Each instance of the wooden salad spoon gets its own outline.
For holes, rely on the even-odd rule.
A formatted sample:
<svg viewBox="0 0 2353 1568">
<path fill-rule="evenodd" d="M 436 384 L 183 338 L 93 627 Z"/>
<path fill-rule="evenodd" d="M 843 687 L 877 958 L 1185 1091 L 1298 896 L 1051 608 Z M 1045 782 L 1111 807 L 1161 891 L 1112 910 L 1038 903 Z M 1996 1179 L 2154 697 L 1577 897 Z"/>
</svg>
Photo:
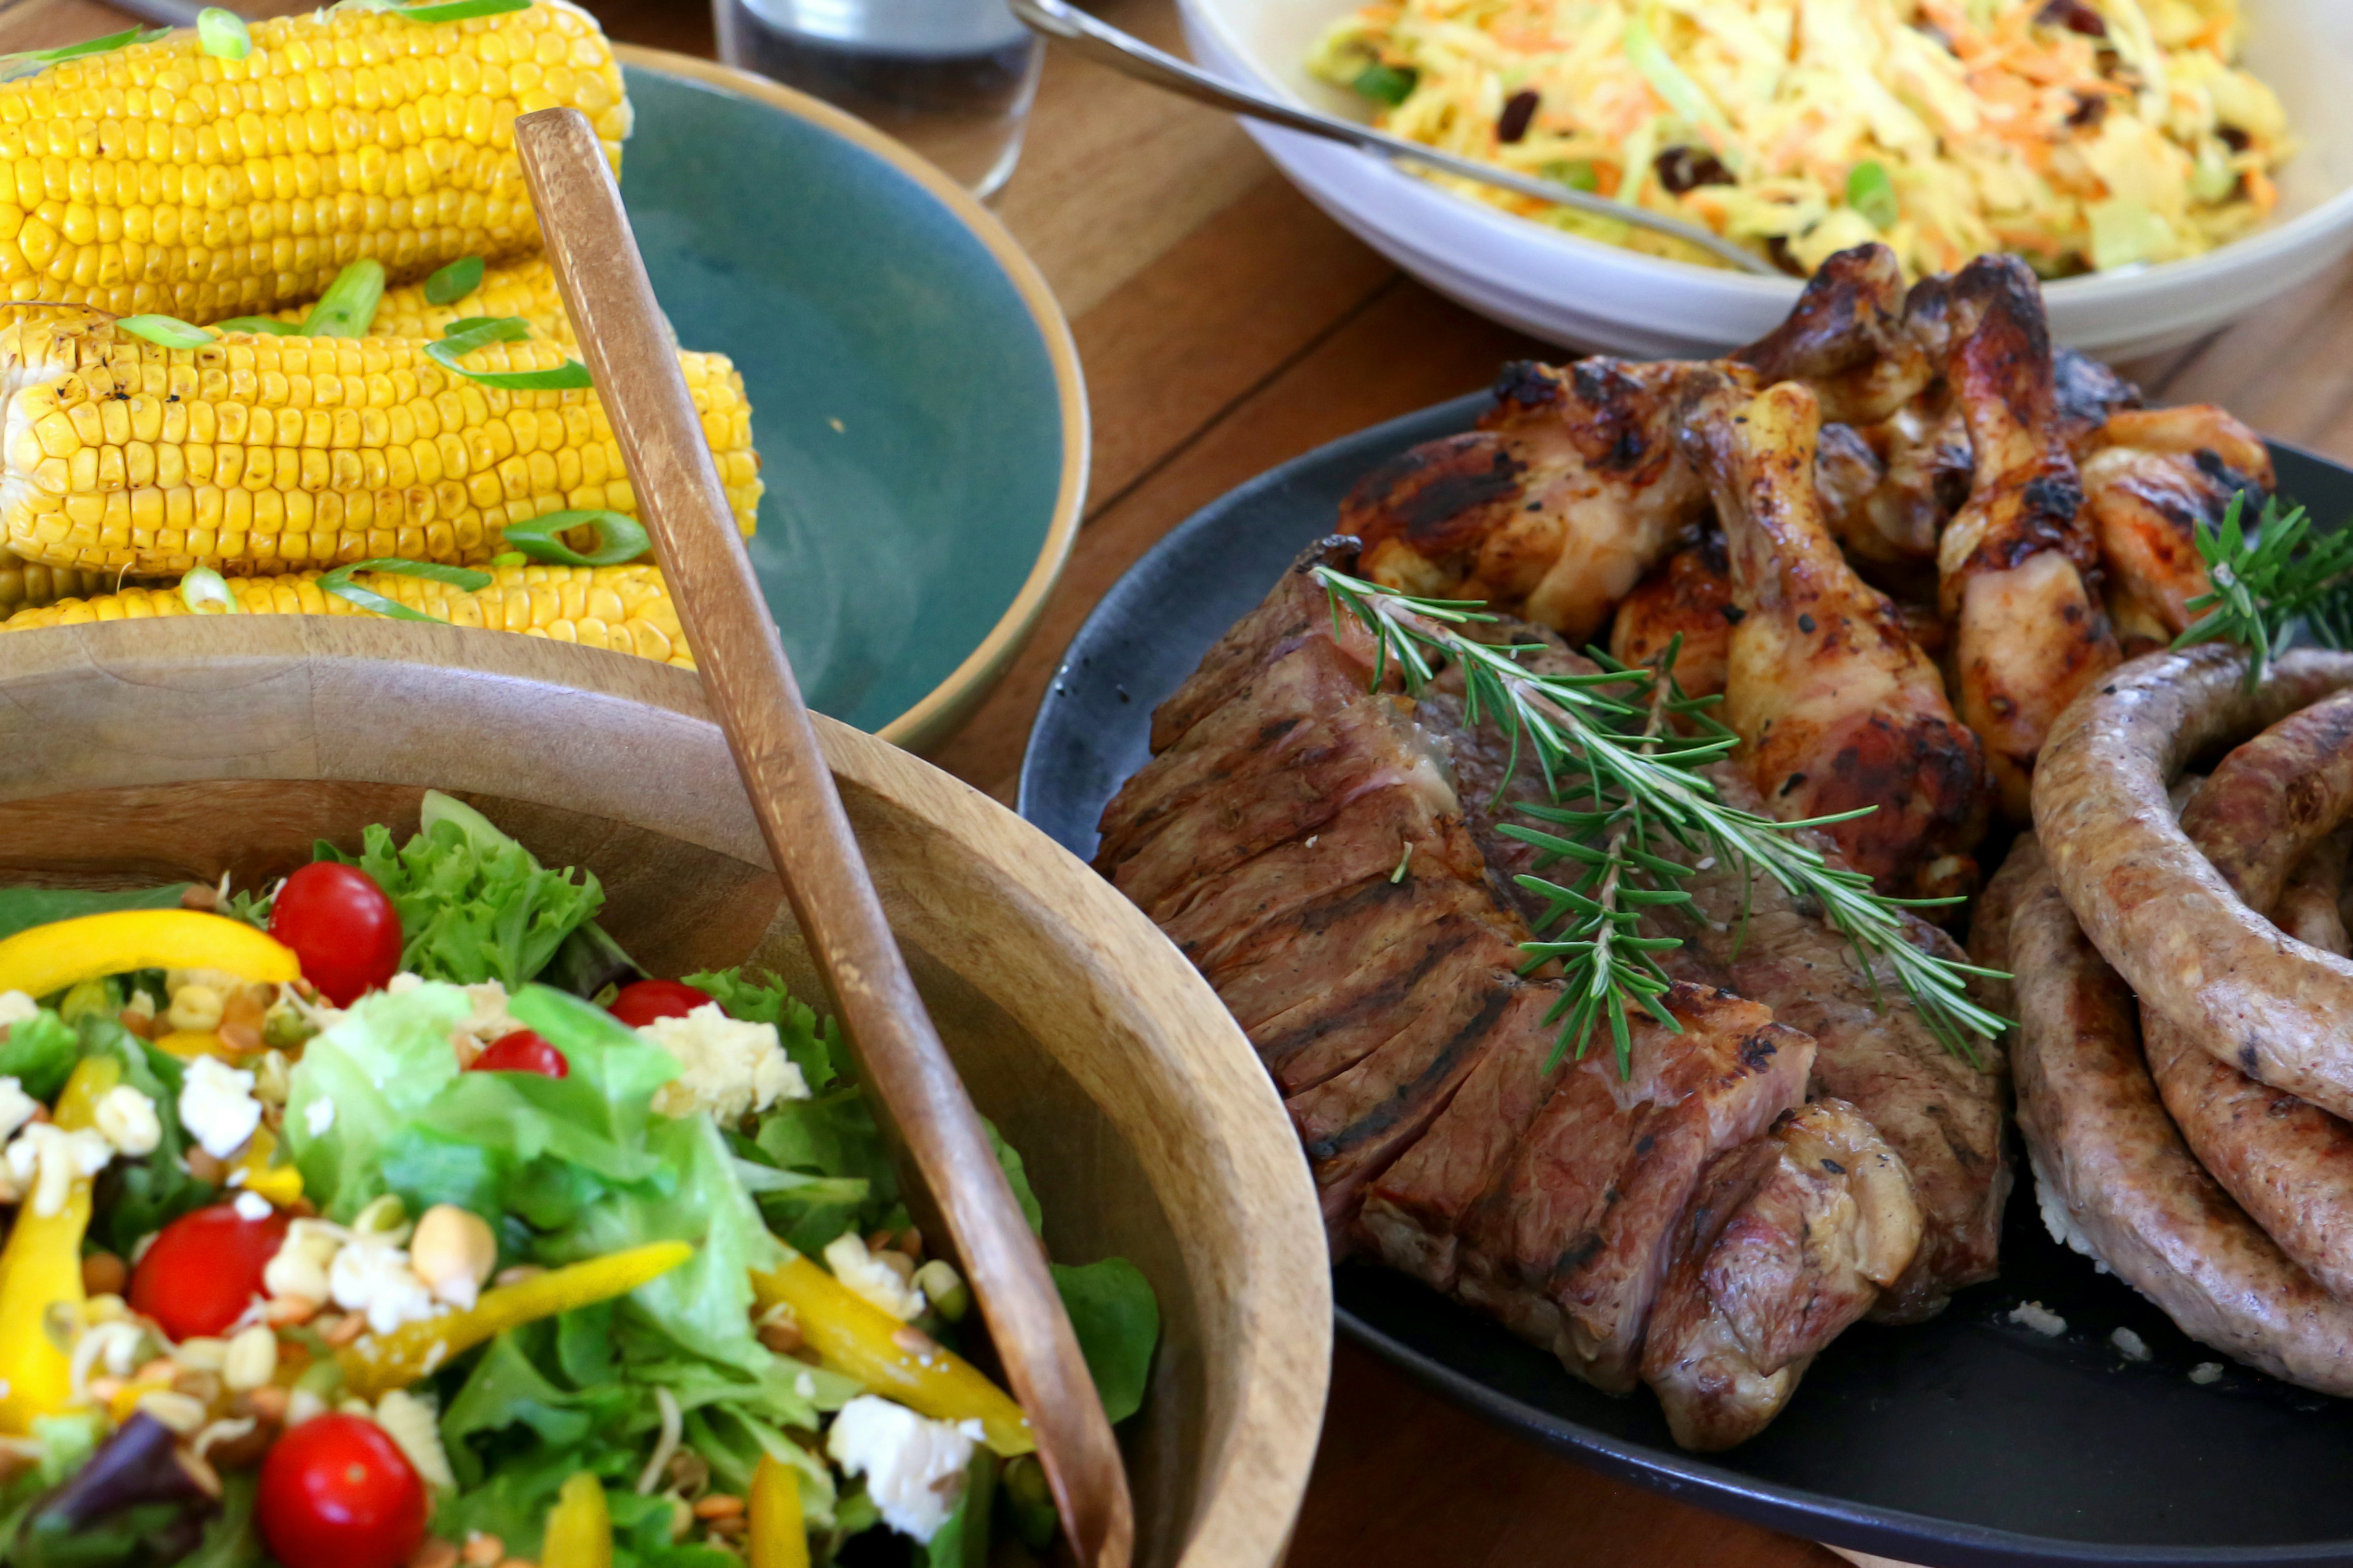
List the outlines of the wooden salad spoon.
<svg viewBox="0 0 2353 1568">
<path fill-rule="evenodd" d="M 1120 1453 L 1039 1243 L 1029 1228 L 973 1105 L 929 1017 L 890 929 L 733 520 L 606 157 L 589 121 L 575 110 L 549 108 L 516 119 L 515 141 L 554 271 L 711 701 L 728 740 L 786 895 L 862 1069 L 941 1210 L 1036 1445 L 1066 1532 L 1081 1564 L 1126 1568 L 1134 1551 L 1134 1514 Z"/>
</svg>

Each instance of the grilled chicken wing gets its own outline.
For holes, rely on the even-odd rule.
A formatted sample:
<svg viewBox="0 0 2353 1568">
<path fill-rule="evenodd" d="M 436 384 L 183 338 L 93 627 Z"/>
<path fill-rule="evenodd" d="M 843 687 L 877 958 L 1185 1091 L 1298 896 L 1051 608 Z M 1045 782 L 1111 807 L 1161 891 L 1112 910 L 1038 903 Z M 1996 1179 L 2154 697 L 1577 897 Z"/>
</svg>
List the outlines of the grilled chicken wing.
<svg viewBox="0 0 2353 1568">
<path fill-rule="evenodd" d="M 1727 537 L 1735 603 L 1743 613 L 1730 638 L 1725 718 L 1745 742 L 1741 759 L 1772 811 L 1786 819 L 1878 808 L 1827 829 L 1854 867 L 1888 889 L 1940 893 L 1968 885 L 1975 868 L 1966 857 L 1983 825 L 1982 765 L 1978 741 L 1955 719 L 1937 670 L 1909 639 L 1894 603 L 1855 575 L 1828 531 L 1813 481 L 1820 426 L 1819 405 L 1805 387 L 1785 383 L 1751 399 L 1727 377 L 1697 397 L 1682 439 L 1685 452 L 1708 481 Z"/>
<path fill-rule="evenodd" d="M 1616 603 L 1706 513 L 1706 491 L 1676 450 L 1672 427 L 1687 384 L 1717 367 L 1688 362 L 1637 363 L 1594 357 L 1562 369 L 1525 363 L 1507 367 L 1477 431 L 1421 446 L 1367 475 L 1341 504 L 1340 529 L 1364 541 L 1363 569 L 1377 583 L 1415 595 L 1480 599 L 1583 643 L 1600 632 Z M 1862 247 L 1831 258 L 1809 285 L 1794 315 L 1769 337 L 1736 356 L 1767 380 L 1802 379 L 1851 419 L 1883 419 L 1916 393 L 1933 366 L 1905 326 L 1900 270 L 1884 247 Z"/>
<path fill-rule="evenodd" d="M 2083 510 L 2083 489 L 2058 418 L 2053 362 L 2038 287 L 2031 272 L 2014 258 L 1982 257 L 1953 280 L 1948 377 L 1972 440 L 1974 475 L 1971 497 L 1943 534 L 1938 559 L 1942 609 L 1955 623 L 1958 713 L 1984 743 L 1986 759 L 2007 812 L 2023 820 L 2034 759 L 2051 724 L 2085 682 L 2120 661 L 2117 645 L 2096 588 L 2095 547 Z"/>
<path fill-rule="evenodd" d="M 2109 583 L 2110 602 L 2118 624 L 2168 642 L 2194 619 L 2187 603 L 2211 586 L 2193 534 L 2199 522 L 2216 528 L 2233 499 L 2244 497 L 2246 519 L 2251 524 L 2275 480 L 2268 447 L 2253 430 L 2218 406 L 2194 405 L 2157 410 L 2120 412 L 2106 421 L 2082 471 L 2085 500 Z"/>
<path fill-rule="evenodd" d="M 1609 643 L 1612 657 L 1628 666 L 1652 666 L 1662 659 L 1677 637 L 1683 639 L 1672 673 L 1688 696 L 1709 696 L 1723 692 L 1733 628 L 1744 613 L 1734 602 L 1725 537 L 1720 530 L 1708 528 L 1693 545 L 1676 552 L 1641 583 L 1618 606 Z"/>
</svg>

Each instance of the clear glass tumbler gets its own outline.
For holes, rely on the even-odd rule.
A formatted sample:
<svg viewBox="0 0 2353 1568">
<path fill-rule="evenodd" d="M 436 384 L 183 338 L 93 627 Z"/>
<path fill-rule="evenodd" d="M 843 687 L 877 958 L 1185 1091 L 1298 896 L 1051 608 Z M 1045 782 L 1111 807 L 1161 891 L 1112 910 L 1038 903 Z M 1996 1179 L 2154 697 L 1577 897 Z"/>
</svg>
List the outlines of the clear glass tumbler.
<svg viewBox="0 0 2353 1568">
<path fill-rule="evenodd" d="M 1043 43 L 1017 19 L 1003 0 L 713 0 L 721 58 L 829 101 L 908 144 L 982 198 L 994 194 L 1013 172 L 1041 65 Z"/>
</svg>

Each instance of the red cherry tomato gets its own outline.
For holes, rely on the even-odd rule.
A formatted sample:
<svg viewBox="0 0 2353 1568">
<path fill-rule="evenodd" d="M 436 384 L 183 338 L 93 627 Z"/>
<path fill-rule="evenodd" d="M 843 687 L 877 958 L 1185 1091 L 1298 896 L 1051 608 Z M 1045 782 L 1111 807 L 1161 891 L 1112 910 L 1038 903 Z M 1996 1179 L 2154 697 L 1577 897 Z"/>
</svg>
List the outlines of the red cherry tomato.
<svg viewBox="0 0 2353 1568">
<path fill-rule="evenodd" d="M 403 944 L 402 928 L 395 906 L 374 879 L 359 868 L 323 860 L 302 867 L 289 877 L 273 901 L 269 934 L 297 953 L 303 977 L 338 1006 L 348 1006 L 368 990 L 382 988 L 398 971 Z"/>
<path fill-rule="evenodd" d="M 495 1040 L 479 1055 L 467 1070 L 475 1071 L 514 1071 L 534 1073 L 553 1079 L 565 1079 L 568 1073 L 568 1062 L 562 1053 L 537 1033 L 527 1029 L 511 1032 Z"/>
<path fill-rule="evenodd" d="M 173 1341 L 223 1334 L 263 1289 L 263 1270 L 282 1245 L 289 1227 L 289 1216 L 275 1211 L 264 1218 L 247 1219 L 232 1205 L 223 1204 L 196 1210 L 165 1226 L 140 1258 L 128 1283 L 127 1302 L 135 1310 L 154 1320 Z"/>
<path fill-rule="evenodd" d="M 422 1542 L 429 1515 L 426 1489 L 414 1467 L 380 1426 L 363 1416 L 329 1413 L 290 1429 L 269 1451 L 261 1467 L 257 1500 L 259 1528 L 271 1552 L 283 1568 L 401 1568 Z"/>
<path fill-rule="evenodd" d="M 659 1018 L 683 1016 L 715 999 L 702 990 L 676 980 L 649 979 L 630 984 L 618 992 L 608 1010 L 614 1017 L 632 1027 L 640 1027 Z"/>
</svg>

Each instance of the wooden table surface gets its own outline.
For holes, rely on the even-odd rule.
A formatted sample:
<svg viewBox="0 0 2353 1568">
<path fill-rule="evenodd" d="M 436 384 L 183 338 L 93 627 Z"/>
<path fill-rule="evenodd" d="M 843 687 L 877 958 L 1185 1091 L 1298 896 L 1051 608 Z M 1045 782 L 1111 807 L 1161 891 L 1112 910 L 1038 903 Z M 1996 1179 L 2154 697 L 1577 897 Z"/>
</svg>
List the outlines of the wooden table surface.
<svg viewBox="0 0 2353 1568">
<path fill-rule="evenodd" d="M 1297 195 L 1230 119 L 1060 54 L 1049 59 L 1020 167 L 995 205 L 1054 288 L 1072 324 L 1092 400 L 1094 462 L 1083 530 L 1034 641 L 999 689 L 933 760 L 1009 804 L 1032 715 L 1068 642 L 1097 598 L 1158 537 L 1205 504 L 1271 467 L 1363 427 L 1482 387 L 1507 359 L 1567 355 L 1458 308 L 1403 275 Z M 1837 1568 L 1820 1547 L 1723 1519 L 1609 1479 L 1497 1431 L 1345 1343 L 1336 1357 L 1326 1432 L 1289 1563 L 1295 1568 L 1404 1564 L 1527 1568 Z M 2123 367 L 2155 402 L 2220 401 L 2267 433 L 2353 462 L 2353 268 L 2345 268 L 2193 348 Z M 617 38 L 707 56 L 712 52 L 709 10 L 698 0 L 585 0 Z M 96 0 L 0 0 L 0 49 L 43 47 L 118 29 L 122 17 Z M 1147 40 L 1180 52 L 1173 0 L 1093 0 L 1091 9 Z M 248 0 L 248 15 L 302 8 Z"/>
</svg>

